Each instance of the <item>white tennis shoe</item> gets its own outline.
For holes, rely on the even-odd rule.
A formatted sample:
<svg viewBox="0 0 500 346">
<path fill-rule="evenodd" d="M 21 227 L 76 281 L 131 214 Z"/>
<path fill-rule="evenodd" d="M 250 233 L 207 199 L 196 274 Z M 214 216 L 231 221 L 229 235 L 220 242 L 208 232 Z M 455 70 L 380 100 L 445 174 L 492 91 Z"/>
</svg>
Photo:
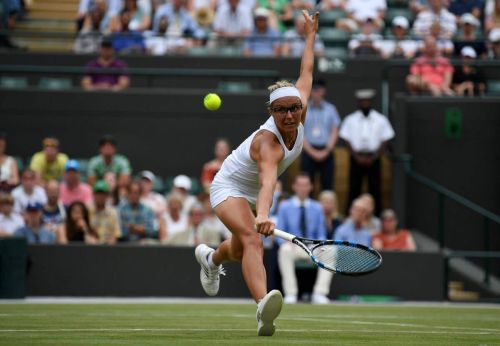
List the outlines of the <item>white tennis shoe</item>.
<svg viewBox="0 0 500 346">
<path fill-rule="evenodd" d="M 276 290 L 272 290 L 261 300 L 257 306 L 257 311 L 256 315 L 258 326 L 257 328 L 258 336 L 271 336 L 274 334 L 275 330 L 274 320 L 277 318 L 281 311 L 283 303 L 283 297 L 280 291 Z"/>
<path fill-rule="evenodd" d="M 200 280 L 203 288 L 207 295 L 214 296 L 218 293 L 220 280 L 220 275 L 226 275 L 222 265 L 215 267 L 211 266 L 208 262 L 208 256 L 216 250 L 211 248 L 204 244 L 201 244 L 196 247 L 195 251 L 195 255 L 197 262 L 201 265 L 200 276 Z"/>
</svg>

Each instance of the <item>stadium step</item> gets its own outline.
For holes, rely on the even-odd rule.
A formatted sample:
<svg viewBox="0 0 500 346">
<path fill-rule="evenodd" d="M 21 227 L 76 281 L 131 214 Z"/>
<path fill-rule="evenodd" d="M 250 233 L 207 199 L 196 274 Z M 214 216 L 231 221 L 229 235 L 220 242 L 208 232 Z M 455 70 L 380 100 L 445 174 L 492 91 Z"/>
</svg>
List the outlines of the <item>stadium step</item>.
<svg viewBox="0 0 500 346">
<path fill-rule="evenodd" d="M 70 51 L 73 49 L 74 39 L 71 35 L 64 36 L 75 32 L 75 20 L 80 0 L 34 0 L 29 3 L 27 19 L 19 23 L 12 34 L 12 38 L 20 45 L 31 51 L 46 51 L 53 52 Z M 39 36 L 34 35 L 30 37 L 28 33 L 43 34 Z M 48 36 L 42 36 L 45 32 Z M 50 36 L 54 33 L 54 37 Z"/>
<path fill-rule="evenodd" d="M 73 50 L 74 43 L 74 39 L 58 39 L 52 38 L 50 39 L 38 38 L 16 37 L 14 34 L 12 37 L 15 42 L 22 47 L 26 48 L 30 51 L 57 52 L 67 52 Z"/>
<path fill-rule="evenodd" d="M 32 32 L 54 32 L 75 33 L 75 22 L 67 20 L 34 20 L 28 19 L 17 24 L 15 31 Z"/>
<path fill-rule="evenodd" d="M 76 9 L 73 11 L 63 11 L 55 13 L 51 11 L 30 11 L 29 16 L 29 18 L 34 19 L 57 19 L 70 20 L 75 19 L 76 15 Z"/>
<path fill-rule="evenodd" d="M 35 1 L 32 6 L 30 6 L 29 10 L 35 12 L 41 11 L 44 12 L 70 12 L 74 14 L 77 12 L 77 8 L 74 3 L 68 3 L 64 1 L 56 2 Z"/>
<path fill-rule="evenodd" d="M 33 19 L 42 19 L 65 20 L 74 20 L 77 14 L 79 1 L 71 0 L 35 0 L 29 7 L 29 13 L 28 18 Z"/>
</svg>

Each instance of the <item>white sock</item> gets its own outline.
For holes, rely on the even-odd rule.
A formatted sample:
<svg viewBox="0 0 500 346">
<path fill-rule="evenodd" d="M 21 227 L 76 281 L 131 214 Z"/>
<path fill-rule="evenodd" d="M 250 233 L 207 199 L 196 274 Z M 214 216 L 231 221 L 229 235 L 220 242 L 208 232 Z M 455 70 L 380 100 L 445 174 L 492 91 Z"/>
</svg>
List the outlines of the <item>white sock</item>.
<svg viewBox="0 0 500 346">
<path fill-rule="evenodd" d="M 207 261 L 210 267 L 215 269 L 216 268 L 219 266 L 215 265 L 212 259 L 213 255 L 213 252 L 211 252 L 208 256 Z"/>
</svg>

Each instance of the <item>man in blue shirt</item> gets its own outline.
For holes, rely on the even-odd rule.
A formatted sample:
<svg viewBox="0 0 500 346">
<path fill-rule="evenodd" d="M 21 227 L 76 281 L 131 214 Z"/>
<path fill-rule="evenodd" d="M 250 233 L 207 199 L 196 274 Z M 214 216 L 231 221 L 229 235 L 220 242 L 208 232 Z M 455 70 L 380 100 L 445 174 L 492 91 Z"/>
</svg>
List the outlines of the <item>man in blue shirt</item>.
<svg viewBox="0 0 500 346">
<path fill-rule="evenodd" d="M 141 193 L 142 191 L 138 182 L 132 182 L 128 188 L 128 199 L 120 205 L 119 210 L 120 221 L 122 233 L 122 237 L 126 240 L 135 241 L 145 238 L 158 238 L 158 231 L 154 228 L 155 217 L 154 213 L 151 209 L 140 202 Z"/>
<path fill-rule="evenodd" d="M 26 225 L 16 230 L 13 236 L 19 237 L 23 237 L 27 239 L 28 244 L 56 244 L 56 238 L 54 233 L 42 227 L 42 213 L 43 205 L 38 202 L 29 202 L 25 210 Z"/>
<path fill-rule="evenodd" d="M 320 203 L 309 198 L 309 195 L 312 190 L 312 185 L 309 176 L 305 173 L 301 173 L 296 177 L 292 187 L 295 195 L 281 204 L 278 214 L 277 228 L 282 229 L 294 235 L 314 239 L 326 239 L 326 232 L 324 215 Z M 282 279 L 283 288 L 285 295 L 284 302 L 290 304 L 297 303 L 298 288 L 295 270 L 295 261 L 299 259 L 310 259 L 304 251 L 294 244 L 277 239 L 277 241 L 280 246 L 278 252 L 278 263 Z M 317 279 L 313 289 L 312 302 L 315 304 L 325 304 L 330 302 L 327 296 L 329 293 L 332 274 L 322 269 L 318 269 Z"/>
<path fill-rule="evenodd" d="M 159 6 L 155 14 L 153 24 L 153 32 L 159 32 L 161 17 L 166 17 L 169 24 L 168 27 L 167 35 L 175 35 L 183 37 L 192 37 L 196 39 L 202 39 L 205 35 L 204 31 L 198 25 L 191 15 L 189 13 L 186 7 L 186 0 L 173 0 L 160 6 Z"/>
<path fill-rule="evenodd" d="M 304 144 L 304 150 L 301 161 L 301 169 L 309 174 L 312 182 L 314 183 L 316 174 L 319 173 L 321 181 L 321 190 L 333 190 L 334 160 L 332 152 L 337 142 L 340 119 L 336 107 L 323 99 L 326 92 L 326 85 L 324 81 L 320 79 L 313 83 L 306 119 L 304 126 L 305 133 Z"/>
<path fill-rule="evenodd" d="M 367 246 L 371 246 L 371 235 L 363 223 L 368 212 L 366 208 L 364 203 L 359 198 L 353 201 L 350 211 L 350 218 L 346 220 L 343 224 L 338 227 L 336 231 L 334 236 L 334 240 L 339 241 L 346 241 L 361 244 Z"/>
<path fill-rule="evenodd" d="M 254 13 L 254 29 L 250 36 L 246 39 L 243 50 L 244 55 L 249 56 L 279 56 L 280 52 L 280 44 L 278 31 L 270 27 L 269 26 L 269 10 L 262 8 L 257 8 Z"/>
</svg>

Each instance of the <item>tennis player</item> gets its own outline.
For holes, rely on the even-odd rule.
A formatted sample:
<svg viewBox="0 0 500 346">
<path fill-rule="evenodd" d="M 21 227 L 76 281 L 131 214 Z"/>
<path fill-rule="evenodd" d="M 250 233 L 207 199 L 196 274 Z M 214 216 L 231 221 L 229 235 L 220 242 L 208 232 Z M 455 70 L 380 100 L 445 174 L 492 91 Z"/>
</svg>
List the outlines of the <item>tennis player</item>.
<svg viewBox="0 0 500 346">
<path fill-rule="evenodd" d="M 302 149 L 304 130 L 303 126 L 312 85 L 314 61 L 314 50 L 315 38 L 318 26 L 319 13 L 310 16 L 307 11 L 303 11 L 306 39 L 300 67 L 300 75 L 295 85 L 286 81 L 281 81 L 269 87 L 270 93 L 268 108 L 270 116 L 266 122 L 227 157 L 212 183 L 210 193 L 211 204 L 220 220 L 225 224 L 232 233 L 232 237 L 221 244 L 216 251 L 203 244 L 196 247 L 195 256 L 201 266 L 200 279 L 205 292 L 212 297 L 219 291 L 219 276 L 225 274 L 221 264 L 226 261 L 241 261 L 244 278 L 251 294 L 257 303 L 257 330 L 259 336 L 272 336 L 275 331 L 274 321 L 280 313 L 284 298 L 278 290 L 267 292 L 266 272 L 263 262 L 263 245 L 259 233 L 265 236 L 271 235 L 276 225 L 268 218 L 274 190 L 278 177 L 300 154 Z"/>
</svg>

